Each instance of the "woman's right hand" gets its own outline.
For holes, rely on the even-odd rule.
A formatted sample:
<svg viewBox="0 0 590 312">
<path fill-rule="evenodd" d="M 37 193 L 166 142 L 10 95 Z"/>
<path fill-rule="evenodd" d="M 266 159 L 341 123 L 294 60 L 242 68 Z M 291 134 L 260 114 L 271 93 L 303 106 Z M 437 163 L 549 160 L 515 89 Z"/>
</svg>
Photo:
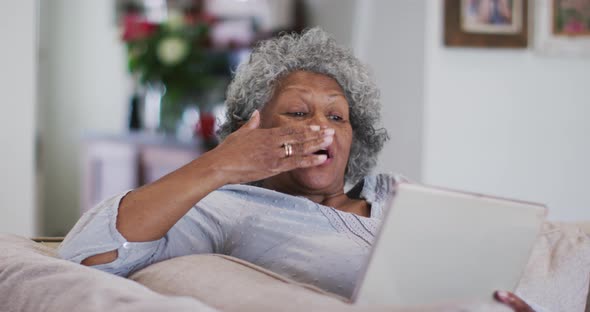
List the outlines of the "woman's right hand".
<svg viewBox="0 0 590 312">
<path fill-rule="evenodd" d="M 259 128 L 260 122 L 260 113 L 256 110 L 252 115 L 249 121 L 236 131 L 231 134 L 218 146 L 204 156 L 206 157 L 219 174 L 223 175 L 223 180 L 230 184 L 244 183 L 261 180 L 294 169 L 312 167 L 322 164 L 326 159 L 327 155 L 318 155 L 312 154 L 323 148 L 327 148 L 333 141 L 334 130 L 314 125 L 298 125 L 276 128 L 265 129 Z M 291 156 L 287 157 L 284 144 L 291 144 L 293 152 Z"/>
<path fill-rule="evenodd" d="M 326 155 L 313 155 L 314 152 L 331 144 L 333 140 L 334 129 L 322 129 L 318 126 L 302 125 L 268 129 L 260 129 L 260 116 L 256 110 L 250 120 L 239 129 L 227 137 L 220 145 L 189 163 L 154 182 L 143 186 L 127 194 L 120 203 L 116 226 L 120 233 L 129 241 L 139 242 L 157 240 L 164 236 L 194 205 L 211 192 L 226 184 L 234 183 L 242 183 L 260 180 L 292 169 L 316 166 L 326 161 Z M 110 254 L 97 255 L 85 260 L 85 263 L 94 264 L 104 263 L 114 256 Z M 292 144 L 294 154 L 287 158 L 283 144 Z"/>
</svg>

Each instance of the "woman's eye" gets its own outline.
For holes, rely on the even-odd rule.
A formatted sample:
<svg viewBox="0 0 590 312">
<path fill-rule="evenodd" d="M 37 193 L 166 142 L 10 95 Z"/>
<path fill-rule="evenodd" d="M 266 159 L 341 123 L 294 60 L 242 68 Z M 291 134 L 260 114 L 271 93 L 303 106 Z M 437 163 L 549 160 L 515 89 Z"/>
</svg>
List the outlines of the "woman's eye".
<svg viewBox="0 0 590 312">
<path fill-rule="evenodd" d="M 291 112 L 287 113 L 287 114 L 293 117 L 303 117 L 307 114 L 304 112 Z"/>
<path fill-rule="evenodd" d="M 331 120 L 337 121 L 341 121 L 344 119 L 341 116 L 332 114 L 327 117 Z"/>
</svg>

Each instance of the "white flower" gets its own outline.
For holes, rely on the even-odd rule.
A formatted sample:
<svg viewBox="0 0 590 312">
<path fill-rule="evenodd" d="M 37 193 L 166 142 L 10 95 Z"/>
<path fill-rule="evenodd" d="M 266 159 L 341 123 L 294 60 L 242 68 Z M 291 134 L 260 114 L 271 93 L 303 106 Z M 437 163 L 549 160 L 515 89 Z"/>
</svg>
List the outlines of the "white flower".
<svg viewBox="0 0 590 312">
<path fill-rule="evenodd" d="M 188 45 L 186 41 L 180 38 L 176 37 L 166 37 L 159 42 L 157 49 L 157 55 L 159 59 L 164 65 L 173 66 L 183 61 L 188 54 L 189 50 Z"/>
</svg>

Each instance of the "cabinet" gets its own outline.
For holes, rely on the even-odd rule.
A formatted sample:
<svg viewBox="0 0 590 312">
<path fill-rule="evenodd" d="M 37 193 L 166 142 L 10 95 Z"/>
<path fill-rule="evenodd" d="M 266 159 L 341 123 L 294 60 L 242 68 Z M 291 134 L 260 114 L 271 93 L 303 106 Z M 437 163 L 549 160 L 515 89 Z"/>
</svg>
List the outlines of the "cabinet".
<svg viewBox="0 0 590 312">
<path fill-rule="evenodd" d="M 98 135 L 86 136 L 83 141 L 82 162 L 82 197 L 81 214 L 103 201 L 118 193 L 135 188 L 154 181 L 200 156 L 205 150 L 200 141 L 182 142 L 170 137 L 137 133 L 132 133 L 118 136 Z"/>
</svg>

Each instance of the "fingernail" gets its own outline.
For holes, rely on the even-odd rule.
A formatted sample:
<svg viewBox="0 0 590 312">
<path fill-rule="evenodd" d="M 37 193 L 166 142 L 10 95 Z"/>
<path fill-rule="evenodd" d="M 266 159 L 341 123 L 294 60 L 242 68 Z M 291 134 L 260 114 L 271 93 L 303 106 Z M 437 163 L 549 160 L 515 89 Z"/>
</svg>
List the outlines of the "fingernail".
<svg viewBox="0 0 590 312">
<path fill-rule="evenodd" d="M 323 130 L 323 134 L 327 136 L 332 135 L 335 133 L 335 130 L 331 128 L 330 128 Z"/>
<path fill-rule="evenodd" d="M 318 131 L 320 130 L 320 126 L 316 125 L 311 125 L 310 128 L 312 131 Z"/>
<path fill-rule="evenodd" d="M 260 113 L 259 112 L 258 110 L 253 110 L 255 111 L 251 114 L 250 119 L 256 115 Z"/>
<path fill-rule="evenodd" d="M 504 300 L 509 300 L 510 298 L 509 294 L 505 291 L 496 291 L 496 295 L 499 299 Z"/>
<path fill-rule="evenodd" d="M 330 145 L 333 141 L 333 137 L 331 136 L 327 136 L 323 138 L 323 144 L 321 145 Z"/>
</svg>

